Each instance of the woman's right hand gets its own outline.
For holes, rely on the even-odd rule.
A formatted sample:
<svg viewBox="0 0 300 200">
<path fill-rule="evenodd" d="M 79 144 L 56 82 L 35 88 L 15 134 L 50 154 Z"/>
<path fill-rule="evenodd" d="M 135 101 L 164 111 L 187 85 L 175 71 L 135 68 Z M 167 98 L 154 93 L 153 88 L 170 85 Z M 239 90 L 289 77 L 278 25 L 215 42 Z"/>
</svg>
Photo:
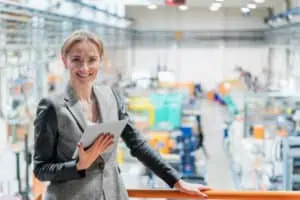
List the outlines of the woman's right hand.
<svg viewBox="0 0 300 200">
<path fill-rule="evenodd" d="M 113 140 L 114 136 L 111 134 L 109 134 L 105 133 L 107 134 L 102 134 L 94 143 L 93 145 L 86 150 L 84 150 L 84 148 L 82 144 L 78 144 L 79 152 L 79 160 L 76 166 L 77 170 L 84 170 L 90 167 L 97 158 L 103 153 L 113 144 Z"/>
</svg>

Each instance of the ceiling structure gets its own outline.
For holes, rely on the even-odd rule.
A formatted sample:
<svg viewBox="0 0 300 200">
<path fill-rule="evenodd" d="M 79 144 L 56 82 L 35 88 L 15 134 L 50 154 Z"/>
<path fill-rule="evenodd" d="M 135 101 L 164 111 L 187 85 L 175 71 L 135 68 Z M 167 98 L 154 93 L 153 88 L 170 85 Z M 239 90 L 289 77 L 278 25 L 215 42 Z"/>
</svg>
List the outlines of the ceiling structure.
<svg viewBox="0 0 300 200">
<path fill-rule="evenodd" d="M 256 0 L 223 0 L 222 5 L 222 7 L 241 7 L 246 5 L 255 1 Z M 152 3 L 156 4 L 161 5 L 165 4 L 165 0 L 122 0 L 122 3 L 128 5 L 144 5 L 148 3 Z M 213 2 L 217 2 L 217 0 L 186 0 L 186 4 L 189 6 L 205 7 L 208 8 Z M 274 7 L 279 4 L 283 4 L 283 0 L 265 0 L 264 3 L 258 4 L 257 3 L 257 7 Z M 100 1 L 107 2 L 115 2 L 120 3 L 120 0 L 102 0 Z M 85 0 L 92 2 L 96 0 Z"/>
<path fill-rule="evenodd" d="M 224 8 L 225 7 L 240 7 L 248 4 L 253 2 L 255 1 L 249 0 L 224 0 L 222 3 Z M 213 2 L 217 2 L 214 0 L 186 0 L 188 5 L 191 6 L 209 7 L 212 3 Z M 281 3 L 284 1 L 282 0 L 265 0 L 265 2 L 260 4 L 257 4 L 258 7 L 274 7 L 276 4 Z"/>
</svg>

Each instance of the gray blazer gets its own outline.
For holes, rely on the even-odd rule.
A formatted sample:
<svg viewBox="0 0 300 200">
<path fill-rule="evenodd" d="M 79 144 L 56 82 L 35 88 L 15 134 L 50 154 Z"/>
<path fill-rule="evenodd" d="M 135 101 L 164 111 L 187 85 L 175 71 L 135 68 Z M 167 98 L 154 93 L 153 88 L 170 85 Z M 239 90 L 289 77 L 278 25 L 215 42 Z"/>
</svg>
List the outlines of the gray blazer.
<svg viewBox="0 0 300 200">
<path fill-rule="evenodd" d="M 42 181 L 49 181 L 50 183 L 44 196 L 44 200 L 80 200 L 84 199 L 95 200 L 127 200 L 128 198 L 126 190 L 117 165 L 116 158 L 117 142 L 115 142 L 113 147 L 98 158 L 89 169 L 82 171 L 77 171 L 76 166 L 77 160 L 73 160 L 72 156 L 78 142 L 86 126 L 86 121 L 83 114 L 81 106 L 72 88 L 68 86 L 65 93 L 42 99 L 38 105 L 36 118 L 34 124 L 35 128 L 34 163 L 34 173 L 37 178 Z M 165 162 L 161 158 L 147 143 L 140 133 L 135 128 L 133 123 L 130 119 L 121 136 L 133 155 L 160 177 L 171 187 L 180 179 L 179 174 Z M 96 97 L 99 111 L 101 115 L 100 121 L 104 122 L 122 119 L 129 118 L 122 100 L 119 93 L 107 86 L 93 86 L 93 91 Z"/>
</svg>

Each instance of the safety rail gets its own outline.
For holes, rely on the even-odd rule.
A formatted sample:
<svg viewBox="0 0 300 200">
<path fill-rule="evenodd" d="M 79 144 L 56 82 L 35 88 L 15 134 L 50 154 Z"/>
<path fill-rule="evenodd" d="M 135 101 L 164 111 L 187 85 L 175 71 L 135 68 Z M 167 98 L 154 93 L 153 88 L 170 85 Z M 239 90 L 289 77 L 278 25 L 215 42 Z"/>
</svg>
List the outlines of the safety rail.
<svg viewBox="0 0 300 200">
<path fill-rule="evenodd" d="M 251 192 L 241 191 L 208 191 L 204 193 L 208 195 L 208 199 L 217 200 L 300 200 L 300 192 L 284 191 L 272 192 L 274 191 L 255 191 Z M 178 199 L 204 199 L 198 196 L 189 195 L 181 192 L 177 190 L 163 190 L 141 189 L 128 189 L 128 194 L 130 198 L 155 198 Z M 42 196 L 40 195 L 34 200 L 42 200 Z"/>
</svg>

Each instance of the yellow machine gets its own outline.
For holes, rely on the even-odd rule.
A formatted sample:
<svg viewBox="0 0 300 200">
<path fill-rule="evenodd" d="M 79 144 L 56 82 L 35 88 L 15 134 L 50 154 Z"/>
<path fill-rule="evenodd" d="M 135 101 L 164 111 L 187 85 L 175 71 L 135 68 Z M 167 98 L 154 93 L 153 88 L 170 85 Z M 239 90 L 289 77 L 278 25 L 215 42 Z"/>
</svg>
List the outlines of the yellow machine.
<svg viewBox="0 0 300 200">
<path fill-rule="evenodd" d="M 169 154 L 171 150 L 173 147 L 174 143 L 171 139 L 170 137 L 170 133 L 168 132 L 151 132 L 147 133 L 149 137 L 149 144 L 155 149 L 159 151 L 159 153 L 164 154 Z"/>
<path fill-rule="evenodd" d="M 142 97 L 132 97 L 129 99 L 129 103 L 128 108 L 130 111 L 137 112 L 146 112 L 148 115 L 148 120 L 149 126 L 153 126 L 154 124 L 155 113 L 154 112 L 154 107 L 151 103 L 148 98 Z"/>
</svg>

